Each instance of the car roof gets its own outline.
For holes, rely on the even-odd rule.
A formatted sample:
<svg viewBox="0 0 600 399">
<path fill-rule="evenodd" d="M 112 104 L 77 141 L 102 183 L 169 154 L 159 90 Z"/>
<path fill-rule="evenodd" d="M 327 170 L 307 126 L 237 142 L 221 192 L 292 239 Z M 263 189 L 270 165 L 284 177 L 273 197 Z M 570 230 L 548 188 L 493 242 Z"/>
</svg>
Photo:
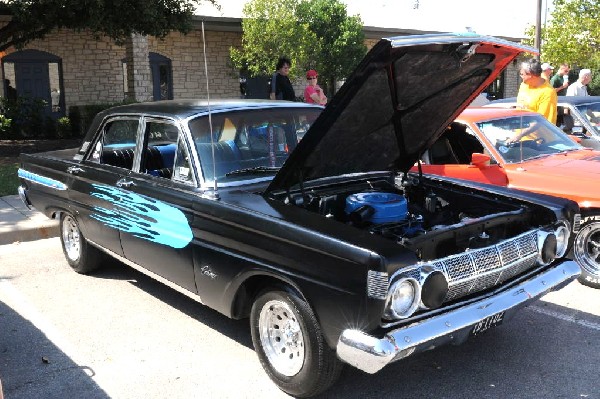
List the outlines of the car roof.
<svg viewBox="0 0 600 399">
<path fill-rule="evenodd" d="M 205 113 L 209 111 L 214 112 L 232 111 L 240 109 L 244 110 L 265 108 L 298 108 L 307 107 L 322 108 L 322 107 L 300 102 L 265 100 L 260 100 L 256 99 L 250 100 L 246 99 L 216 100 L 212 101 L 187 99 L 189 100 L 170 100 L 150 102 L 136 103 L 113 107 L 103 112 L 110 115 L 121 114 L 150 114 L 156 116 L 174 117 L 184 119 L 194 115 Z"/>
<path fill-rule="evenodd" d="M 565 103 L 577 105 L 579 104 L 595 102 L 600 102 L 600 96 L 559 96 L 558 99 L 558 103 Z"/>
<path fill-rule="evenodd" d="M 600 102 L 600 96 L 558 96 L 558 103 L 565 103 L 570 104 L 577 105 L 585 103 Z M 511 103 L 516 103 L 516 97 L 510 97 L 508 98 L 500 99 L 492 101 L 488 106 L 494 106 L 494 104 Z"/>
<path fill-rule="evenodd" d="M 534 112 L 528 110 L 511 108 L 478 107 L 469 107 L 462 112 L 457 119 L 457 121 L 472 122 L 470 123 L 477 122 L 484 120 L 499 118 L 516 115 L 520 115 L 535 114 Z"/>
</svg>

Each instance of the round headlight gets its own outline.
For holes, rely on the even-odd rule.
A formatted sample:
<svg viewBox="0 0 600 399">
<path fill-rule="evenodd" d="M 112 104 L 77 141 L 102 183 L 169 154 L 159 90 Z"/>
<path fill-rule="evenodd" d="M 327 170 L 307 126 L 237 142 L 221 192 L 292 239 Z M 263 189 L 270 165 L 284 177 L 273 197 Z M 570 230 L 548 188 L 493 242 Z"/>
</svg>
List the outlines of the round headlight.
<svg viewBox="0 0 600 399">
<path fill-rule="evenodd" d="M 561 221 L 556 227 L 554 233 L 556 237 L 557 245 L 557 252 L 556 257 L 563 257 L 567 251 L 570 235 L 570 228 L 569 224 L 565 221 Z"/>
<path fill-rule="evenodd" d="M 545 231 L 539 231 L 538 238 L 538 263 L 545 265 L 549 264 L 556 258 L 557 254 L 557 239 L 554 233 Z"/>
<path fill-rule="evenodd" d="M 420 300 L 420 295 L 421 291 L 420 286 L 416 280 L 412 278 L 402 278 L 394 283 L 391 288 L 387 303 L 387 315 L 393 318 L 405 318 L 411 316 L 418 307 Z"/>
<path fill-rule="evenodd" d="M 448 282 L 444 274 L 439 271 L 433 271 L 427 275 L 423 283 L 421 292 L 422 302 L 424 306 L 430 309 L 434 309 L 441 306 L 448 292 L 449 287 Z"/>
</svg>

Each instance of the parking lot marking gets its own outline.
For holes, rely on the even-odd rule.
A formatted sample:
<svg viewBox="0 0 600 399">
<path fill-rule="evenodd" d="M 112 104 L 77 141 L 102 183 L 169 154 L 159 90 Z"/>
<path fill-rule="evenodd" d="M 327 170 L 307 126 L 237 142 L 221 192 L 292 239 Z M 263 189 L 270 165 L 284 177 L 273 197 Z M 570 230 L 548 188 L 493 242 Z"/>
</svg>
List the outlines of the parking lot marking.
<svg viewBox="0 0 600 399">
<path fill-rule="evenodd" d="M 572 316 L 540 307 L 538 306 L 529 306 L 528 308 L 538 313 L 553 317 L 561 320 L 570 322 L 579 325 L 590 328 L 595 330 L 600 331 L 600 324 L 582 319 L 578 319 Z"/>
</svg>

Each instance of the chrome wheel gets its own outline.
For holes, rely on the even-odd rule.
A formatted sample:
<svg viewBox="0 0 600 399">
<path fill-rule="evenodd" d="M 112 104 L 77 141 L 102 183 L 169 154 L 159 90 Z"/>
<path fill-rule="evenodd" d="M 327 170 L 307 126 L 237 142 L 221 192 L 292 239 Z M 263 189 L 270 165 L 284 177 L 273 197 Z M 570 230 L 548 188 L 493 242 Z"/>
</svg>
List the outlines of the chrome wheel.
<svg viewBox="0 0 600 399">
<path fill-rule="evenodd" d="M 70 215 L 66 215 L 63 220 L 61 232 L 63 241 L 64 250 L 66 255 L 71 261 L 76 262 L 78 261 L 81 255 L 81 238 L 78 226 L 75 220 Z"/>
<path fill-rule="evenodd" d="M 296 375 L 303 367 L 305 355 L 305 348 L 304 337 L 297 316 L 288 305 L 287 303 L 280 301 L 272 300 L 265 303 L 260 312 L 258 327 L 261 345 L 269 362 L 276 371 L 281 374 L 290 377 Z"/>
<path fill-rule="evenodd" d="M 577 235 L 575 241 L 574 251 L 576 259 L 582 269 L 582 271 L 596 277 L 598 279 L 600 279 L 600 222 L 592 222 L 584 225 Z"/>
</svg>

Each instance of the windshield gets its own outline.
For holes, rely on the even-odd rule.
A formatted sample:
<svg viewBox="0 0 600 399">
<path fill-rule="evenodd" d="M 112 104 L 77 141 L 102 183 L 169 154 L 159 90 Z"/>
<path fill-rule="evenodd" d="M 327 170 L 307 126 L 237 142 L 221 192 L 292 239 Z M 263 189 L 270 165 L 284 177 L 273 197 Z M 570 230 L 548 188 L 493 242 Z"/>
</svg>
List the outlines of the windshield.
<svg viewBox="0 0 600 399">
<path fill-rule="evenodd" d="M 499 119 L 476 123 L 478 127 L 496 148 L 506 163 L 518 163 L 530 159 L 561 152 L 581 149 L 582 147 L 571 139 L 558 128 L 549 122 L 542 115 L 530 115 L 515 116 Z"/>
<path fill-rule="evenodd" d="M 211 114 L 213 140 L 210 135 L 211 130 L 208 115 L 191 120 L 189 126 L 200 160 L 204 181 L 214 181 L 215 173 L 218 182 L 247 179 L 252 174 L 274 175 L 323 109 L 312 107 L 301 108 L 295 107 L 283 108 L 279 107 L 271 109 L 255 109 Z M 231 173 L 242 170 L 243 173 Z"/>
<path fill-rule="evenodd" d="M 593 126 L 595 130 L 594 134 L 600 135 L 600 102 L 592 102 L 594 103 L 581 104 L 576 107 L 582 115 L 588 119 L 589 123 Z"/>
</svg>

